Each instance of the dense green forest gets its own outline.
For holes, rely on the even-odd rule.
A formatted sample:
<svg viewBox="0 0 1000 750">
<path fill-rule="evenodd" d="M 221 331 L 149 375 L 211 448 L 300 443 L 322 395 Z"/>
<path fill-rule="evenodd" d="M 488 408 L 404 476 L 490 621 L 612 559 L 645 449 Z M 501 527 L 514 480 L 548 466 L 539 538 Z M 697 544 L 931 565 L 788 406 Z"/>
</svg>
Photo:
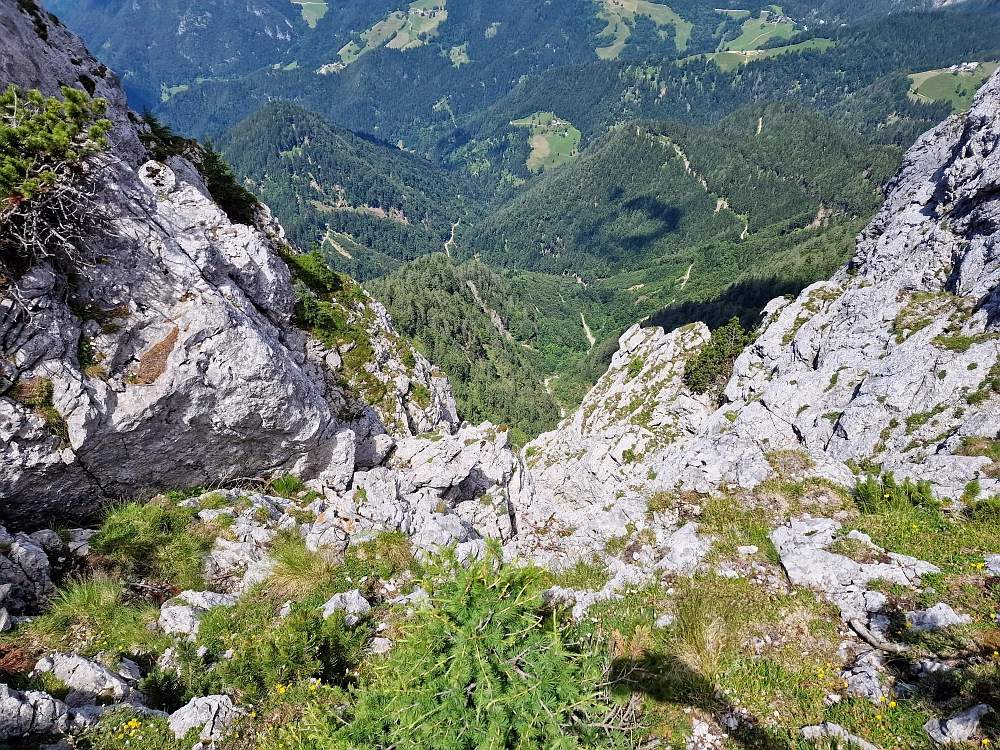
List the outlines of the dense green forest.
<svg viewBox="0 0 1000 750">
<path fill-rule="evenodd" d="M 305 248 L 315 242 L 322 245 L 332 267 L 363 280 L 392 271 L 406 261 L 444 249 L 456 224 L 475 221 L 479 207 L 461 178 L 397 148 L 361 137 L 291 103 L 271 103 L 219 139 L 218 144 L 234 168 L 280 218 L 290 237 Z"/>
<path fill-rule="evenodd" d="M 662 122 L 639 122 L 622 125 L 595 141 L 578 160 L 541 177 L 478 225 L 460 233 L 459 251 L 474 254 L 494 266 L 574 273 L 589 281 L 623 271 L 640 271 L 669 256 L 687 256 L 690 249 L 707 245 L 736 244 L 764 230 L 782 234 L 842 218 L 871 215 L 881 203 L 880 187 L 896 169 L 902 152 L 894 147 L 870 146 L 829 119 L 791 104 L 750 105 L 707 129 Z"/>
<path fill-rule="evenodd" d="M 445 254 L 435 254 L 421 259 L 388 276 L 368 283 L 368 290 L 386 305 L 399 332 L 408 338 L 432 361 L 440 365 L 450 378 L 462 418 L 477 424 L 485 419 L 514 426 L 513 438 L 520 443 L 556 425 L 560 409 L 542 384 L 541 361 L 537 352 L 514 340 L 508 329 L 512 318 L 523 316 L 523 311 L 514 311 L 519 302 L 510 284 L 484 265 L 475 261 L 456 266 Z"/>
</svg>

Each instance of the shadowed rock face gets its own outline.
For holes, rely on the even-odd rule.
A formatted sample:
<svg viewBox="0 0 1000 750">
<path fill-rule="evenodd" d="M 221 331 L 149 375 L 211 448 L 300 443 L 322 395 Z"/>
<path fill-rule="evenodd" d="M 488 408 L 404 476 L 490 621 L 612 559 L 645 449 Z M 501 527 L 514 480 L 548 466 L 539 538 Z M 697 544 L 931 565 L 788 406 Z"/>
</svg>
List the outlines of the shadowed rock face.
<svg viewBox="0 0 1000 750">
<path fill-rule="evenodd" d="M 0 296 L 0 516 L 23 528 L 90 516 L 103 496 L 131 496 L 228 479 L 294 472 L 321 488 L 345 489 L 354 473 L 356 452 L 370 462 L 373 438 L 392 430 L 401 437 L 420 431 L 456 427 L 455 406 L 448 382 L 417 353 L 408 366 L 385 310 L 372 301 L 365 319 L 375 357 L 365 368 L 389 387 L 378 412 L 353 401 L 327 351 L 290 324 L 296 295 L 287 266 L 275 255 L 284 238 L 282 229 L 263 208 L 253 226 L 233 224 L 215 203 L 191 162 L 176 156 L 163 163 L 147 161 L 115 76 L 94 60 L 78 39 L 30 4 L 0 0 L 0 75 L 8 82 L 54 94 L 62 83 L 91 89 L 82 76 L 92 76 L 95 95 L 107 97 L 115 129 L 110 150 L 88 164 L 100 227 L 82 238 L 82 264 L 67 274 L 43 262 Z M 423 406 L 410 397 L 414 385 L 422 386 Z M 49 393 L 47 410 L 29 397 Z M 89 342 L 88 362 L 81 362 L 81 341 Z"/>
</svg>

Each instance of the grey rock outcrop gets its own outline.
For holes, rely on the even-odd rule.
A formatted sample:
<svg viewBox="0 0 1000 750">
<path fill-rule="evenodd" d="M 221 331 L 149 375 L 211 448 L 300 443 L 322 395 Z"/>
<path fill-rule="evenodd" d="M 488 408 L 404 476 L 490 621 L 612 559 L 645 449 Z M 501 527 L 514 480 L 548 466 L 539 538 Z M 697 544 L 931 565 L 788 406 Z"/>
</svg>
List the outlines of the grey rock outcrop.
<svg viewBox="0 0 1000 750">
<path fill-rule="evenodd" d="M 102 225 L 80 241 L 88 271 L 70 281 L 46 262 L 30 270 L 0 304 L 0 514 L 29 525 L 33 519 L 88 517 L 102 495 L 143 494 L 150 490 L 207 483 L 231 477 L 295 473 L 319 489 L 345 490 L 353 474 L 358 443 L 365 462 L 387 450 L 379 435 L 441 429 L 449 432 L 457 426 L 453 396 L 443 375 L 415 352 L 412 367 L 401 364 L 407 345 L 397 338 L 384 308 L 371 300 L 358 315 L 370 324 L 372 360 L 363 365 L 370 376 L 394 387 L 379 403 L 380 413 L 353 397 L 348 378 L 331 371 L 322 347 L 291 325 L 296 294 L 279 250 L 288 251 L 281 228 L 262 207 L 253 226 L 232 223 L 212 198 L 191 162 L 176 156 L 163 163 L 146 160 L 116 77 L 93 59 L 78 40 L 33 4 L 3 0 L 0 9 L 4 48 L 0 63 L 7 81 L 57 94 L 59 82 L 93 81 L 116 124 L 111 151 L 93 161 L 94 213 Z M 18 397 L 14 384 L 51 394 L 52 407 L 60 422 L 57 430 Z M 80 341 L 87 341 L 95 361 L 86 368 L 77 356 Z"/>
<path fill-rule="evenodd" d="M 43 692 L 35 691 L 16 691 L 4 684 L 0 684 L 0 739 L 6 739 L 34 734 L 54 734 L 67 732 L 73 724 L 69 709 L 66 704 Z"/>
<path fill-rule="evenodd" d="M 662 329 L 633 326 L 619 338 L 619 347 L 606 373 L 586 396 L 579 408 L 553 431 L 541 435 L 526 446 L 525 453 L 537 496 L 558 509 L 576 510 L 593 505 L 605 505 L 646 480 L 643 456 L 659 452 L 679 438 L 692 435 L 713 410 L 709 398 L 691 393 L 682 383 L 685 359 L 709 341 L 709 330 L 704 324 L 698 323 L 669 333 L 664 333 Z"/>
<path fill-rule="evenodd" d="M 168 602 L 161 607 L 158 625 L 166 633 L 171 634 L 186 635 L 192 638 L 198 633 L 202 616 L 208 611 L 219 606 L 232 606 L 236 601 L 236 595 L 218 593 L 209 591 L 184 591 L 176 598 L 186 603 Z"/>
<path fill-rule="evenodd" d="M 792 304 L 777 300 L 767 307 L 765 330 L 737 361 L 725 394 L 730 403 L 701 425 L 696 441 L 652 464 L 666 486 L 733 483 L 752 486 L 772 473 L 764 456 L 768 451 L 800 450 L 817 461 L 812 472 L 847 485 L 853 481 L 845 462 L 874 459 L 899 476 L 930 480 L 938 496 L 956 498 L 970 480 L 978 478 L 986 495 L 1000 488 L 986 468 L 989 458 L 954 455 L 965 437 L 995 438 L 999 403 L 992 384 L 1000 350 L 997 339 L 1000 269 L 996 248 L 1000 233 L 1000 200 L 997 195 L 1000 76 L 995 75 L 981 90 L 969 114 L 953 117 L 920 138 L 905 156 L 902 168 L 890 184 L 883 209 L 860 237 L 854 258 L 829 281 L 811 285 Z M 727 410 L 736 416 L 732 423 L 722 417 Z"/>
<path fill-rule="evenodd" d="M 939 745 L 959 744 L 969 741 L 977 731 L 982 717 L 992 710 L 987 704 L 980 704 L 968 710 L 945 720 L 933 719 L 927 722 L 924 727 L 928 734 Z"/>
<path fill-rule="evenodd" d="M 935 565 L 901 554 L 886 553 L 886 562 L 859 563 L 844 555 L 831 552 L 825 548 L 832 544 L 842 524 L 832 519 L 802 517 L 795 519 L 771 532 L 770 537 L 781 558 L 781 562 L 792 584 L 819 591 L 840 608 L 842 618 L 846 621 L 856 620 L 867 623 L 872 613 L 880 611 L 887 598 L 878 592 L 867 591 L 867 583 L 876 580 L 911 587 L 919 585 L 921 575 L 941 572 Z"/>
<path fill-rule="evenodd" d="M 348 626 L 352 626 L 358 622 L 360 617 L 371 610 L 371 604 L 361 594 L 358 588 L 350 591 L 333 595 L 322 607 L 322 616 L 327 619 L 337 611 L 343 611 L 347 614 L 345 620 Z"/>
<path fill-rule="evenodd" d="M 129 702 L 144 703 L 142 695 L 131 687 L 125 679 L 101 664 L 73 654 L 56 653 L 38 661 L 34 668 L 34 672 L 48 672 L 67 685 L 72 691 L 66 698 L 67 705 L 77 707 L 94 704 L 97 699 L 109 699 L 115 703 Z"/>
<path fill-rule="evenodd" d="M 51 566 L 47 553 L 36 538 L 22 533 L 10 534 L 0 525 L 0 548 L 5 548 L 5 553 L 0 555 L 0 607 L 6 615 L 4 626 L 10 629 L 12 615 L 20 615 L 34 612 L 56 592 L 51 580 Z M 41 539 L 48 539 L 48 535 L 43 535 Z"/>
<path fill-rule="evenodd" d="M 188 704 L 171 714 L 168 719 L 168 726 L 178 740 L 182 738 L 190 731 L 200 727 L 199 739 L 207 743 L 223 739 L 228 728 L 244 711 L 233 706 L 230 697 L 223 695 L 211 695 L 192 699 Z"/>
</svg>

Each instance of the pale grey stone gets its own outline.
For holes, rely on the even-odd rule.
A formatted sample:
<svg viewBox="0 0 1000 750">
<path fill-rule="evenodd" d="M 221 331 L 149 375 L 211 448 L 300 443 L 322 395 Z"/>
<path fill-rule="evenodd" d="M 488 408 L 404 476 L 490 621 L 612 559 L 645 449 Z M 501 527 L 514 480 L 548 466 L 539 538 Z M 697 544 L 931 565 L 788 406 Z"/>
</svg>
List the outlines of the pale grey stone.
<svg viewBox="0 0 1000 750">
<path fill-rule="evenodd" d="M 43 692 L 35 691 L 19 691 L 11 689 L 5 684 L 0 684 L 0 740 L 26 736 L 30 734 L 57 734 L 67 732 L 72 725 L 70 711 L 66 704 Z"/>
<path fill-rule="evenodd" d="M 118 669 L 118 675 L 124 679 L 131 685 L 137 684 L 142 678 L 142 674 L 138 665 L 132 660 L 123 657 L 120 661 Z"/>
<path fill-rule="evenodd" d="M 389 652 L 393 645 L 393 641 L 390 639 L 382 637 L 374 637 L 370 643 L 369 647 L 372 653 L 379 655 L 383 655 Z"/>
<path fill-rule="evenodd" d="M 992 554 L 985 557 L 986 572 L 990 575 L 996 576 L 1000 576 L 1000 554 Z"/>
<path fill-rule="evenodd" d="M 231 606 L 238 600 L 235 595 L 206 591 L 183 590 L 177 597 L 184 600 L 189 604 L 203 610 L 208 610 L 220 606 Z"/>
<path fill-rule="evenodd" d="M 973 622 L 972 618 L 967 615 L 960 615 L 945 603 L 941 602 L 926 610 L 920 611 L 911 611 L 906 613 L 906 622 L 910 629 L 916 632 L 939 629 L 953 626 L 969 624 Z"/>
<path fill-rule="evenodd" d="M 201 727 L 199 738 L 204 742 L 216 741 L 223 738 L 229 726 L 244 712 L 233 706 L 231 699 L 224 695 L 212 695 L 192 699 L 188 704 L 169 715 L 168 721 L 169 727 L 176 739 L 180 739 L 193 729 Z"/>
<path fill-rule="evenodd" d="M 654 567 L 655 570 L 692 576 L 703 559 L 711 549 L 711 544 L 709 540 L 696 534 L 700 524 L 694 522 L 690 522 L 670 536 L 665 545 L 669 550 Z"/>
<path fill-rule="evenodd" d="M 185 605 L 166 605 L 161 608 L 158 625 L 166 634 L 175 634 L 192 636 L 196 635 L 200 626 L 200 613 L 196 608 Z"/>
<path fill-rule="evenodd" d="M 55 653 L 38 661 L 34 668 L 34 672 L 48 672 L 67 685 L 77 696 L 76 705 L 92 704 L 99 697 L 107 697 L 118 703 L 128 700 L 143 703 L 141 694 L 136 691 L 121 677 L 102 665 L 79 656 L 70 654 Z M 67 703 L 71 705 L 68 698 Z"/>
<path fill-rule="evenodd" d="M 932 719 L 925 723 L 924 728 L 933 741 L 940 745 L 957 744 L 969 741 L 978 730 L 981 718 L 993 710 L 987 704 L 980 704 L 970 709 L 945 720 L 939 719 Z"/>
<path fill-rule="evenodd" d="M 321 607 L 324 619 L 330 617 L 334 612 L 344 610 L 347 614 L 356 616 L 367 614 L 371 609 L 370 603 L 363 597 L 358 589 L 355 589 L 347 592 L 336 594 L 332 597 Z"/>
</svg>

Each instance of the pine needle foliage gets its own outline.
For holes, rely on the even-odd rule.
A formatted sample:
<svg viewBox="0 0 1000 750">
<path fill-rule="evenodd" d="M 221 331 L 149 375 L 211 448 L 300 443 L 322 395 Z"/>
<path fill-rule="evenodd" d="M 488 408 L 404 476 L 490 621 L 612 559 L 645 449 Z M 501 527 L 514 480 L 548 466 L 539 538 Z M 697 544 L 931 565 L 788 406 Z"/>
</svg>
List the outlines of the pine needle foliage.
<svg viewBox="0 0 1000 750">
<path fill-rule="evenodd" d="M 106 100 L 90 98 L 85 92 L 62 86 L 63 98 L 45 97 L 37 90 L 24 91 L 12 83 L 0 96 L 0 287 L 6 286 L 40 260 L 77 252 L 74 242 L 82 225 L 94 219 L 90 206 L 90 190 L 84 183 L 84 162 L 91 156 L 108 148 L 106 136 L 113 125 L 105 118 Z"/>
<path fill-rule="evenodd" d="M 541 573 L 535 568 L 501 566 L 495 553 L 466 569 L 456 565 L 455 576 L 438 587 L 432 606 L 419 612 L 385 661 L 375 667 L 372 683 L 358 692 L 354 720 L 342 733 L 354 745 L 367 748 L 439 748 L 443 750 L 512 750 L 516 748 L 563 748 L 597 746 L 611 739 L 607 731 L 596 727 L 593 717 L 599 705 L 596 685 L 601 673 L 595 664 L 577 653 L 556 616 L 543 610 Z"/>
<path fill-rule="evenodd" d="M 54 186 L 60 176 L 60 164 L 74 165 L 87 155 L 107 148 L 108 144 L 104 137 L 111 127 L 111 123 L 102 117 L 106 107 L 104 99 L 91 99 L 86 93 L 66 87 L 61 88 L 65 101 L 52 97 L 45 97 L 37 90 L 24 91 L 12 84 L 0 96 L 0 195 L 12 203 L 34 198 L 41 192 Z"/>
<path fill-rule="evenodd" d="M 734 317 L 724 326 L 712 331 L 710 340 L 697 355 L 685 362 L 683 381 L 693 392 L 700 394 L 711 393 L 718 399 L 732 373 L 735 360 L 753 339 L 752 333 L 743 329 L 738 318 Z"/>
</svg>

